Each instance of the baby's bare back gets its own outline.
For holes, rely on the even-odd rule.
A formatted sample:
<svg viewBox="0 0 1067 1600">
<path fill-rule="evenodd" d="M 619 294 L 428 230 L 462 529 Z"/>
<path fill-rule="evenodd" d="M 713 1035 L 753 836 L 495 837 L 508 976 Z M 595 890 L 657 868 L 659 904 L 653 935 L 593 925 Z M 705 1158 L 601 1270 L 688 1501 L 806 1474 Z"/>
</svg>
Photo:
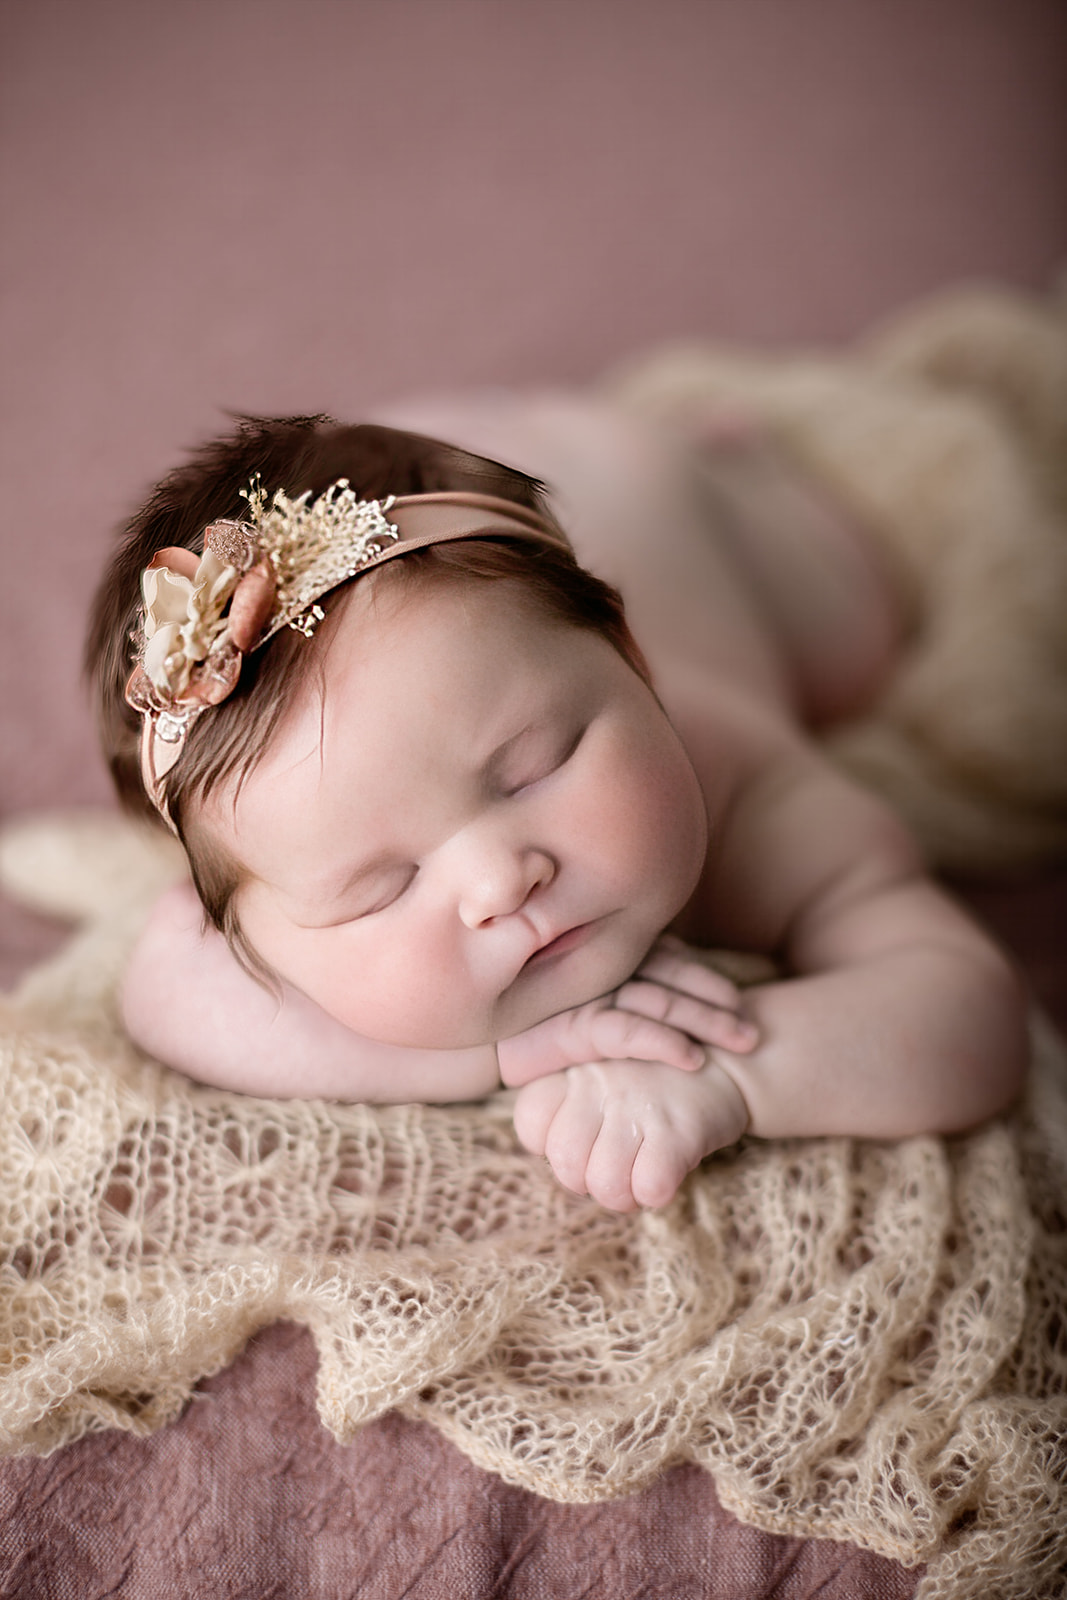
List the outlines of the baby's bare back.
<svg viewBox="0 0 1067 1600">
<path fill-rule="evenodd" d="M 450 440 L 542 478 L 582 563 L 621 589 L 633 629 L 659 683 L 681 671 L 745 691 L 798 727 L 856 713 L 871 697 L 892 663 L 899 627 L 895 597 L 861 531 L 791 466 L 757 427 L 734 417 L 696 442 L 627 415 L 598 400 L 553 392 L 492 392 L 405 403 L 388 409 L 381 420 Z"/>
</svg>

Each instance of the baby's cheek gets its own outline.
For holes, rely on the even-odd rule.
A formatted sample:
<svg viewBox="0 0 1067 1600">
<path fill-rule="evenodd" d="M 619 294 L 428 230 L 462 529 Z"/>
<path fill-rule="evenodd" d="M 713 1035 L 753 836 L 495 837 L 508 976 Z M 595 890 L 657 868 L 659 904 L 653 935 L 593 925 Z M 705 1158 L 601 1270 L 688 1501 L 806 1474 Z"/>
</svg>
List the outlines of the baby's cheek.
<svg viewBox="0 0 1067 1600">
<path fill-rule="evenodd" d="M 692 892 L 704 867 L 708 842 L 708 824 L 706 804 L 698 779 L 688 759 L 679 747 L 676 759 L 657 767 L 652 775 L 649 799 L 649 827 L 658 840 L 661 867 L 677 885 L 684 885 L 685 896 Z"/>
<path fill-rule="evenodd" d="M 423 934 L 418 936 L 384 918 L 321 929 L 297 928 L 270 908 L 252 902 L 242 909 L 242 925 L 249 942 L 276 974 L 299 990 L 335 1020 L 359 1035 L 383 1042 L 432 1049 L 461 1048 L 486 1041 L 492 1036 L 447 939 Z"/>
<path fill-rule="evenodd" d="M 456 1049 L 486 1042 L 491 1034 L 457 964 L 454 952 L 433 941 L 414 942 L 384 928 L 379 938 L 354 940 L 330 953 L 329 976 L 320 968 L 319 979 L 325 999 L 312 995 L 328 1011 L 355 1032 L 385 1043 L 428 1049 Z"/>
<path fill-rule="evenodd" d="M 700 789 L 688 763 L 673 759 L 654 762 L 649 758 L 632 763 L 622 776 L 617 774 L 602 786 L 600 806 L 593 808 L 588 822 L 590 839 L 595 840 L 605 865 L 616 873 L 620 887 L 631 886 L 635 893 L 647 892 L 667 902 L 690 894 L 703 866 L 706 844 L 706 817 Z"/>
</svg>

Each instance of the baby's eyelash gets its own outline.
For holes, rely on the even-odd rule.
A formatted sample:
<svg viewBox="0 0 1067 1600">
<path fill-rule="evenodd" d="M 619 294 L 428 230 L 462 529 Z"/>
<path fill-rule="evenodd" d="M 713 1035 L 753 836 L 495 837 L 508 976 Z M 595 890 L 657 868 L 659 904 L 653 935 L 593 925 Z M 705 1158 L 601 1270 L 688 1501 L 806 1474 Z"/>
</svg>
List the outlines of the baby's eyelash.
<svg viewBox="0 0 1067 1600">
<path fill-rule="evenodd" d="M 378 914 L 388 909 L 404 896 L 413 883 L 418 873 L 418 869 L 416 865 L 409 872 L 403 882 L 373 904 L 355 913 L 347 920 L 356 921 Z"/>
<path fill-rule="evenodd" d="M 531 776 L 508 788 L 505 793 L 510 796 L 516 794 L 558 771 L 570 760 L 577 750 L 587 730 L 583 725 L 560 754 L 554 755 L 546 765 Z"/>
</svg>

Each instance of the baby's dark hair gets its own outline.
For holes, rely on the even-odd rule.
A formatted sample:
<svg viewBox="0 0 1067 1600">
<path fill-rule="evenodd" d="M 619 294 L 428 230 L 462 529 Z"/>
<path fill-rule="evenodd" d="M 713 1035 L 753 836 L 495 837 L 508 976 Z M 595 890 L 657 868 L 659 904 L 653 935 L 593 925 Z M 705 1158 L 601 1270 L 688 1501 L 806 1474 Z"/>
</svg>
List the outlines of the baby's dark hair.
<svg viewBox="0 0 1067 1600">
<path fill-rule="evenodd" d="M 159 820 L 140 777 L 140 718 L 126 703 L 124 689 L 135 663 L 135 639 L 141 612 L 141 573 L 159 549 L 178 546 L 200 553 L 207 525 L 248 515 L 242 493 L 257 475 L 267 492 L 319 495 L 339 478 L 346 478 L 358 498 L 367 500 L 444 491 L 469 491 L 512 501 L 553 522 L 541 483 L 521 472 L 427 437 L 378 425 L 343 425 L 324 415 L 281 418 L 240 418 L 232 432 L 203 446 L 156 487 L 143 507 L 130 519 L 94 598 L 85 657 L 105 756 L 123 806 L 135 814 Z M 193 879 L 209 918 L 253 971 L 262 966 L 242 938 L 233 906 L 240 871 L 197 822 L 200 807 L 213 791 L 234 775 L 240 783 L 263 753 L 295 690 L 316 662 L 315 638 L 329 627 L 324 621 L 312 641 L 287 628 L 244 659 L 239 685 L 229 698 L 194 723 L 180 758 L 164 782 L 168 810 L 188 856 Z M 601 634 L 647 682 L 647 666 L 630 632 L 618 592 L 582 568 L 566 548 L 497 536 L 433 544 L 386 563 L 373 577 L 391 584 L 513 580 L 549 618 Z M 346 585 L 319 600 L 327 618 Z"/>
</svg>

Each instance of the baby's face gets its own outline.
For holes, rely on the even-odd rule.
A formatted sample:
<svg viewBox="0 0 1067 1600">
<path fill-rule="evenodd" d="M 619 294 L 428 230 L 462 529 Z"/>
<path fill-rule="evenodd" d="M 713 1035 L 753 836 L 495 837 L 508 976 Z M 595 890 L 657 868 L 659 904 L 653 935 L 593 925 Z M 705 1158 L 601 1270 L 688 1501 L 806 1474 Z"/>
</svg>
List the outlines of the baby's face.
<svg viewBox="0 0 1067 1600">
<path fill-rule="evenodd" d="M 246 937 L 269 964 L 336 1018 L 367 1038 L 428 1048 L 463 1048 L 510 1036 L 563 1009 L 586 1002 L 623 982 L 694 890 L 704 859 L 706 820 L 698 783 L 677 736 L 649 689 L 600 635 L 549 620 L 509 581 L 380 589 L 365 580 L 344 601 L 321 659 L 322 680 L 310 675 L 260 762 L 234 797 L 232 788 L 213 803 L 204 820 L 244 869 L 236 907 Z"/>
</svg>

